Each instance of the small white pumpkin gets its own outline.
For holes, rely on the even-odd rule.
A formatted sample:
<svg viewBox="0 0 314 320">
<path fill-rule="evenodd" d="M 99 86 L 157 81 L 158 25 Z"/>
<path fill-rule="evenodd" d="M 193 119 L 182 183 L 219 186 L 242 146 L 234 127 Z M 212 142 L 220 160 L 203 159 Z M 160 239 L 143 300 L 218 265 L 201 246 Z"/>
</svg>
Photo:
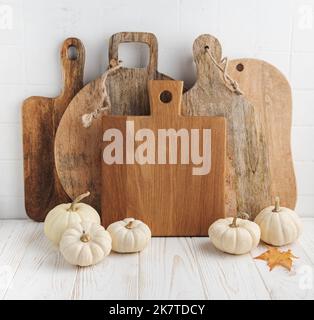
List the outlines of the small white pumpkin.
<svg viewBox="0 0 314 320">
<path fill-rule="evenodd" d="M 60 241 L 62 235 L 65 230 L 73 223 L 84 221 L 91 221 L 100 224 L 100 219 L 99 215 L 96 210 L 89 205 L 83 203 L 79 203 L 81 200 L 90 195 L 90 193 L 88 192 L 77 197 L 72 203 L 62 204 L 58 205 L 49 212 L 45 220 L 44 225 L 44 232 L 48 239 L 50 239 L 54 244 L 58 245 Z"/>
<path fill-rule="evenodd" d="M 146 247 L 148 243 L 151 238 L 151 232 L 149 228 L 146 224 L 139 220 L 135 220 L 134 218 L 127 218 L 123 220 L 113 223 L 108 226 L 107 230 L 110 234 L 112 238 L 112 250 L 121 253 L 126 253 L 137 252 L 142 250 Z"/>
<path fill-rule="evenodd" d="M 280 207 L 280 201 L 279 197 L 276 197 L 275 202 L 275 206 L 270 206 L 264 209 L 256 216 L 255 221 L 260 227 L 261 231 L 261 239 L 266 243 L 275 246 L 281 246 L 289 244 L 293 242 L 298 238 L 301 233 L 301 221 L 297 214 L 293 210 L 284 207 Z"/>
<path fill-rule="evenodd" d="M 96 264 L 102 260 L 106 256 L 110 253 L 112 241 L 109 233 L 101 225 L 88 221 L 84 221 L 80 223 L 77 222 L 72 224 L 63 234 L 60 243 L 60 251 L 67 262 L 73 265 L 84 266 L 88 266 Z"/>
<path fill-rule="evenodd" d="M 238 255 L 247 253 L 257 246 L 260 240 L 260 230 L 259 226 L 255 223 L 251 221 L 239 218 L 236 215 L 233 219 L 232 217 L 216 220 L 209 228 L 208 232 L 210 239 L 215 247 L 220 250 L 227 253 L 234 254 Z"/>
</svg>

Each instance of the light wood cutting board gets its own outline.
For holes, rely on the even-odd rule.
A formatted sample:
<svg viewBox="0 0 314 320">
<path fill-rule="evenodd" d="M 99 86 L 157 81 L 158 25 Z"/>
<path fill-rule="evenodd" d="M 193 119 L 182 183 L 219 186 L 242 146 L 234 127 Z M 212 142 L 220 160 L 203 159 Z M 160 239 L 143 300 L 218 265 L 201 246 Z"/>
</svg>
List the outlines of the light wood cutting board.
<svg viewBox="0 0 314 320">
<path fill-rule="evenodd" d="M 68 105 L 77 92 L 83 87 L 83 77 L 85 57 L 85 50 L 81 40 L 74 38 L 69 38 L 65 40 L 61 49 L 61 56 L 62 72 L 64 84 L 62 93 L 57 98 L 39 97 L 31 97 L 25 100 L 22 107 L 23 135 L 24 167 L 24 178 L 25 206 L 26 212 L 31 219 L 38 221 L 43 221 L 50 210 L 58 204 L 65 202 L 69 202 L 70 199 L 64 190 L 60 182 L 55 168 L 54 147 L 55 134 L 60 120 Z M 69 56 L 69 47 L 76 48 L 77 57 Z"/>
<path fill-rule="evenodd" d="M 217 62 L 221 62 L 221 46 L 217 39 L 209 35 L 201 35 L 195 41 L 193 47 L 194 60 L 196 65 L 197 73 L 197 80 L 193 87 L 183 95 L 184 108 L 184 115 L 190 115 L 225 116 L 227 119 L 227 152 L 226 187 L 226 211 L 227 215 L 233 215 L 237 212 L 247 212 L 252 218 L 263 208 L 271 204 L 271 176 L 267 144 L 267 140 L 264 133 L 261 129 L 261 122 L 264 121 L 256 111 L 253 104 L 248 101 L 245 96 L 234 93 L 230 88 L 226 86 L 221 73 L 210 58 L 206 52 L 207 48 Z"/>
<path fill-rule="evenodd" d="M 103 142 L 104 151 L 118 141 L 111 137 L 111 129 L 118 130 L 122 133 L 124 153 L 121 164 L 102 161 L 102 223 L 106 227 L 111 223 L 129 217 L 133 217 L 141 220 L 148 224 L 154 236 L 206 236 L 208 232 L 208 226 L 217 219 L 224 217 L 224 186 L 226 135 L 226 122 L 224 117 L 186 117 L 181 115 L 181 100 L 183 85 L 182 81 L 161 81 L 151 80 L 148 84 L 150 98 L 151 116 L 103 116 L 103 136 L 111 138 Z M 186 138 L 178 138 L 177 150 L 171 147 L 169 140 L 163 140 L 160 136 L 160 130 L 175 130 L 175 134 L 181 130 L 185 130 Z M 202 167 L 203 165 L 195 165 L 194 155 L 199 155 L 199 150 L 192 152 L 193 147 L 200 148 L 200 154 L 204 155 L 203 150 L 207 151 L 210 156 L 207 163 L 201 175 L 193 174 L 193 169 Z M 144 132 L 140 141 L 129 138 L 129 146 L 134 142 L 134 146 L 126 151 L 127 137 L 133 132 L 135 137 L 140 135 L 140 129 L 150 129 L 149 140 Z M 126 158 L 135 152 L 134 164 L 126 164 Z M 188 162 L 182 164 L 182 150 L 187 151 Z M 200 141 L 193 140 L 191 130 L 196 130 Z M 158 159 L 161 154 L 165 155 L 163 165 Z M 207 134 L 208 140 L 203 139 L 204 129 L 208 130 Z M 177 161 L 171 160 L 170 153 L 177 157 Z M 113 150 L 115 155 L 119 154 L 119 147 Z M 111 148 L 105 158 L 112 155 Z M 147 151 L 137 152 L 142 147 Z M 148 157 L 154 160 L 147 164 Z M 163 96 L 167 96 L 169 100 L 162 100 Z M 151 152 L 149 151 L 153 144 L 154 148 Z M 128 162 L 132 163 L 133 155 Z M 137 159 L 143 159 L 140 164 Z M 128 128 L 126 122 L 131 123 Z"/>
<path fill-rule="evenodd" d="M 264 61 L 256 59 L 238 59 L 229 61 L 228 70 L 228 74 L 239 83 L 246 99 L 252 104 L 257 115 L 260 123 L 259 125 L 266 142 L 266 150 L 270 171 L 270 186 L 269 193 L 272 198 L 279 196 L 283 206 L 294 209 L 296 204 L 297 194 L 296 182 L 291 151 L 292 102 L 290 85 L 284 75 L 274 66 Z"/>
<path fill-rule="evenodd" d="M 149 114 L 149 105 L 147 89 L 147 81 L 150 79 L 170 79 L 169 77 L 157 71 L 158 53 L 158 45 L 156 37 L 152 33 L 132 32 L 122 32 L 113 35 L 110 40 L 109 47 L 109 62 L 113 59 L 119 60 L 118 53 L 118 48 L 120 43 L 129 42 L 138 42 L 147 44 L 149 48 L 150 52 L 149 62 L 147 68 L 129 68 L 123 67 L 110 74 L 104 84 L 103 77 L 98 78 L 87 85 L 77 94 L 68 107 L 61 120 L 56 134 L 55 145 L 55 159 L 57 171 L 61 182 L 68 195 L 73 199 L 79 194 L 83 193 L 87 190 L 91 191 L 91 195 L 86 201 L 100 211 L 101 177 L 101 155 L 102 133 L 101 117 L 95 119 L 89 128 L 83 128 L 81 119 L 82 115 L 93 111 L 103 104 L 105 98 L 104 93 L 104 85 L 105 85 L 110 98 L 112 109 L 112 114 L 129 115 L 142 115 Z"/>
</svg>

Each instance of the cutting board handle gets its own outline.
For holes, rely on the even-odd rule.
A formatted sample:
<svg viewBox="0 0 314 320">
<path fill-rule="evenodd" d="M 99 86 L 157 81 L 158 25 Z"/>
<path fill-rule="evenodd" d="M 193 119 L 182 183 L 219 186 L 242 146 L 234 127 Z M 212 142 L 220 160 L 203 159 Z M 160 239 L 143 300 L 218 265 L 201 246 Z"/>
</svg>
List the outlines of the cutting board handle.
<svg viewBox="0 0 314 320">
<path fill-rule="evenodd" d="M 209 76 L 211 67 L 212 69 L 213 63 L 209 59 L 206 53 L 206 49 L 208 49 L 214 58 L 218 63 L 221 61 L 222 55 L 222 50 L 221 45 L 218 39 L 213 36 L 209 34 L 203 34 L 196 38 L 193 44 L 193 52 L 194 60 L 196 65 L 197 73 L 197 81 L 201 81 L 203 80 L 206 82 L 211 80 Z"/>
<path fill-rule="evenodd" d="M 111 59 L 119 60 L 118 53 L 118 48 L 120 43 L 127 43 L 134 42 L 143 43 L 148 45 L 150 51 L 149 56 L 149 62 L 147 67 L 147 71 L 150 79 L 153 79 L 155 75 L 157 70 L 158 58 L 158 44 L 157 39 L 155 35 L 151 33 L 141 32 L 121 32 L 115 34 L 111 36 L 109 43 L 109 61 L 113 60 Z"/>
<path fill-rule="evenodd" d="M 181 114 L 181 101 L 183 89 L 183 81 L 165 80 L 148 80 L 148 88 L 150 103 L 151 116 L 154 117 L 158 116 L 161 117 L 167 117 L 172 115 L 177 116 Z"/>
<path fill-rule="evenodd" d="M 83 87 L 83 79 L 85 59 L 85 49 L 83 43 L 79 39 L 75 38 L 67 38 L 63 43 L 60 53 L 61 57 L 62 71 L 63 85 L 63 89 L 61 94 L 61 98 L 72 97 Z"/>
</svg>

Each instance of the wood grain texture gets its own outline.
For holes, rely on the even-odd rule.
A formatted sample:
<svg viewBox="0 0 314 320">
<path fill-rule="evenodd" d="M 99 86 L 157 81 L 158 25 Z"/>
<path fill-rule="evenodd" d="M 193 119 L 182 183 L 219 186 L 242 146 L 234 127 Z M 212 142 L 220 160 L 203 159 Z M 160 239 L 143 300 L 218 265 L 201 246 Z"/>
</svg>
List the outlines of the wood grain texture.
<svg viewBox="0 0 314 320">
<path fill-rule="evenodd" d="M 43 225 L 25 220 L 0 220 L 0 299 L 87 299 L 119 299 L 190 299 L 194 298 L 205 299 L 307 299 L 314 298 L 313 287 L 314 218 L 302 219 L 304 228 L 303 233 L 296 244 L 289 246 L 298 257 L 291 272 L 279 267 L 270 272 L 265 262 L 252 259 L 267 249 L 262 245 L 250 255 L 234 256 L 218 252 L 211 244 L 208 238 L 153 238 L 149 246 L 139 254 L 111 254 L 99 264 L 90 268 L 79 268 L 68 265 L 54 247 L 49 244 L 43 233 Z"/>
<path fill-rule="evenodd" d="M 14 279 L 10 287 L 5 294 L 5 299 L 31 300 L 36 299 L 42 300 L 59 299 L 70 299 L 73 286 L 76 278 L 77 268 L 70 265 L 63 258 L 57 247 L 53 246 L 49 240 L 45 236 L 43 230 L 43 224 L 37 224 L 35 230 L 26 233 L 29 240 L 29 245 L 26 253 L 20 263 L 18 269 L 14 275 Z"/>
<path fill-rule="evenodd" d="M 270 295 L 264 285 L 263 281 L 260 277 L 254 262 L 249 254 L 237 256 L 226 254 L 216 249 L 212 244 L 208 238 L 191 238 L 192 245 L 191 250 L 194 252 L 199 270 L 202 283 L 205 290 L 206 298 L 210 300 L 217 299 L 235 299 L 246 300 L 259 299 L 266 300 L 270 299 Z"/>
<path fill-rule="evenodd" d="M 195 41 L 193 47 L 193 51 L 197 72 L 197 80 L 193 87 L 183 95 L 184 109 L 184 114 L 198 116 L 202 115 L 213 116 L 223 116 L 227 118 L 227 163 L 226 186 L 226 211 L 228 215 L 233 215 L 238 211 L 242 211 L 246 212 L 253 217 L 263 208 L 271 203 L 270 184 L 271 179 L 265 137 L 261 131 L 259 119 L 252 104 L 242 95 L 238 95 L 228 88 L 222 78 L 221 73 L 214 64 L 206 52 L 206 48 L 209 49 L 216 61 L 221 61 L 221 47 L 217 39 L 209 35 L 201 35 Z"/>
<path fill-rule="evenodd" d="M 31 222 L 23 220 L 17 221 L 10 220 L 6 221 L 2 220 L 4 221 L 0 221 L 0 300 L 2 300 L 9 289 L 12 285 L 13 279 L 17 271 L 20 267 L 20 264 L 30 245 L 32 240 L 32 235 L 37 229 L 38 225 Z"/>
<path fill-rule="evenodd" d="M 150 49 L 150 56 L 147 68 L 128 68 L 122 67 L 115 72 L 110 74 L 104 84 L 104 76 L 93 81 L 84 87 L 75 97 L 68 107 L 62 118 L 56 135 L 55 148 L 55 158 L 57 170 L 62 184 L 66 192 L 72 199 L 89 189 L 91 195 L 86 201 L 100 211 L 101 177 L 101 159 L 102 125 L 101 117 L 94 120 L 90 128 L 83 128 L 81 119 L 82 115 L 93 111 L 103 105 L 105 97 L 104 92 L 104 85 L 109 96 L 112 108 L 110 113 L 118 115 L 144 115 L 149 114 L 149 106 L 147 88 L 147 81 L 150 79 L 169 79 L 169 77 L 157 71 L 158 53 L 158 45 L 156 37 L 152 33 L 130 32 L 123 32 L 115 34 L 111 37 L 109 45 L 109 62 L 113 59 L 118 60 L 118 48 L 120 43 L 127 42 L 139 42 L 147 44 Z"/>
<path fill-rule="evenodd" d="M 169 237 L 167 238 L 153 238 L 147 248 L 139 254 L 139 299 L 148 299 L 157 300 L 161 299 L 180 300 L 185 299 L 189 300 L 200 299 L 205 299 L 204 289 L 200 277 L 197 262 L 192 247 L 191 238 L 177 238 Z"/>
<path fill-rule="evenodd" d="M 294 209 L 296 204 L 297 193 L 296 182 L 291 151 L 292 102 L 291 93 L 291 89 L 288 81 L 280 71 L 265 61 L 254 59 L 238 59 L 229 61 L 228 70 L 228 74 L 239 83 L 241 89 L 244 93 L 245 97 L 253 106 L 259 122 L 258 125 L 265 140 L 266 153 L 268 157 L 268 161 L 270 172 L 270 183 L 268 192 L 273 200 L 276 196 L 280 196 L 281 202 L 283 206 Z M 269 205 L 265 199 L 265 206 Z"/>
<path fill-rule="evenodd" d="M 272 300 L 283 300 L 287 299 L 296 300 L 310 300 L 314 299 L 313 272 L 313 265 L 301 245 L 299 241 L 298 241 L 290 245 L 281 247 L 280 250 L 285 250 L 291 249 L 293 253 L 299 259 L 294 259 L 293 267 L 291 271 L 277 267 L 270 272 L 266 262 L 261 260 L 256 260 L 255 263 L 267 289 L 270 294 Z M 267 250 L 267 246 L 262 244 L 257 248 L 251 251 L 251 256 L 253 258 L 261 254 Z M 311 238 L 313 238 L 313 231 L 311 234 Z"/>
<path fill-rule="evenodd" d="M 78 300 L 84 299 L 103 300 L 134 300 L 138 299 L 138 272 L 139 268 L 138 263 L 139 262 L 138 253 L 130 254 L 119 254 L 111 252 L 109 256 L 104 259 L 100 264 L 86 268 L 78 268 L 77 278 L 72 292 L 71 299 Z"/>
<path fill-rule="evenodd" d="M 225 165 L 226 132 L 225 121 L 224 117 L 187 117 L 181 115 L 181 100 L 183 85 L 182 81 L 164 80 L 159 81 L 155 80 L 148 82 L 151 112 L 151 116 L 113 116 L 109 115 L 103 117 L 103 133 L 111 129 L 120 130 L 126 142 L 126 122 L 131 121 L 134 125 L 134 133 L 141 129 L 149 129 L 153 133 L 154 145 L 153 156 L 155 164 L 146 163 L 140 164 L 136 161 L 132 164 L 115 164 L 108 164 L 102 161 L 102 223 L 106 227 L 111 223 L 130 216 L 143 221 L 150 226 L 153 236 L 198 236 L 207 235 L 209 225 L 218 218 L 224 217 L 225 212 L 224 203 L 224 187 Z M 201 166 L 193 163 L 191 129 L 198 129 L 200 155 L 206 147 L 210 156 L 211 166 L 208 171 L 201 175 L 192 174 L 194 169 Z M 184 138 L 174 138 L 178 142 L 177 150 L 171 149 L 169 140 L 164 144 L 166 159 L 164 165 L 159 162 L 160 150 L 159 129 L 169 130 L 174 129 L 176 134 L 180 129 L 185 129 L 187 134 L 187 145 L 182 142 Z M 170 92 L 173 100 L 164 104 L 160 99 L 160 95 L 166 91 Z M 203 136 L 203 129 L 211 129 L 211 141 L 206 145 Z M 181 152 L 186 145 L 188 149 L 188 163 L 182 164 Z M 177 156 L 177 160 L 170 164 L 170 155 L 171 151 Z M 137 149 L 144 141 L 136 141 L 133 150 Z M 110 145 L 112 141 L 104 141 L 103 150 Z"/>
<path fill-rule="evenodd" d="M 29 217 L 37 221 L 43 221 L 49 211 L 55 206 L 60 203 L 69 201 L 69 197 L 64 190 L 59 181 L 55 167 L 54 154 L 54 141 L 57 128 L 61 118 L 67 106 L 75 95 L 83 86 L 83 77 L 85 54 L 84 47 L 80 40 L 75 38 L 67 38 L 63 44 L 61 51 L 62 74 L 64 82 L 62 93 L 57 98 L 35 97 L 31 97 L 25 100 L 22 107 L 23 125 L 24 172 L 25 192 L 25 205 L 26 211 Z M 71 59 L 68 55 L 68 48 L 72 46 L 76 47 L 77 53 L 76 59 Z"/>
</svg>

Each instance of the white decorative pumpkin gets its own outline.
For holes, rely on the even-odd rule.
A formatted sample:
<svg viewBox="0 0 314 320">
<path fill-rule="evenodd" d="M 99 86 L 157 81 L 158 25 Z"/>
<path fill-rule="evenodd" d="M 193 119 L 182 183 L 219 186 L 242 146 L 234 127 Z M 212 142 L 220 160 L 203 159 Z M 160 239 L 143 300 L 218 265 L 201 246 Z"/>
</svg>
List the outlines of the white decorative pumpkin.
<svg viewBox="0 0 314 320">
<path fill-rule="evenodd" d="M 298 238 L 301 233 L 301 223 L 300 219 L 296 213 L 292 210 L 284 207 L 280 207 L 280 201 L 279 197 L 276 197 L 275 202 L 275 206 L 270 206 L 264 209 L 256 216 L 255 221 L 260 227 L 261 231 L 261 239 L 266 243 L 275 246 L 281 246 L 289 244 L 293 242 Z"/>
<path fill-rule="evenodd" d="M 79 203 L 81 200 L 90 195 L 90 193 L 88 192 L 77 197 L 72 203 L 62 204 L 58 205 L 49 212 L 45 220 L 44 225 L 44 232 L 48 239 L 49 239 L 58 246 L 62 235 L 65 230 L 73 223 L 84 221 L 91 221 L 95 223 L 100 224 L 100 219 L 99 215 L 96 210 L 89 205 L 83 203 Z"/>
<path fill-rule="evenodd" d="M 72 224 L 62 235 L 60 243 L 60 250 L 66 261 L 73 265 L 84 266 L 88 266 L 96 264 L 102 260 L 106 256 L 110 253 L 112 240 L 109 233 L 99 224 L 88 221 L 84 221 L 80 223 L 77 222 Z"/>
<path fill-rule="evenodd" d="M 234 254 L 238 255 L 247 253 L 257 246 L 260 240 L 260 230 L 259 226 L 255 223 L 251 221 L 235 217 L 228 217 L 230 218 L 220 219 L 214 222 L 209 228 L 208 232 L 210 239 L 215 247 L 220 250 L 227 253 Z"/>
<path fill-rule="evenodd" d="M 112 250 L 121 253 L 126 253 L 137 252 L 143 250 L 146 246 L 151 238 L 151 232 L 149 228 L 146 224 L 139 220 L 135 220 L 134 218 L 126 218 L 124 220 L 112 223 L 107 229 L 110 234 L 112 238 Z"/>
</svg>

